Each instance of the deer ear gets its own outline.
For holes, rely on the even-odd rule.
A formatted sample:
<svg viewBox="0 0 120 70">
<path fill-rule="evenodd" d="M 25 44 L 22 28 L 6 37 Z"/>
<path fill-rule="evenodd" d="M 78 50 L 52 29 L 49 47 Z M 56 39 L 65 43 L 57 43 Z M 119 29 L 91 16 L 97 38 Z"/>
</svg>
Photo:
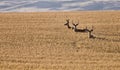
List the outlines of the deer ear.
<svg viewBox="0 0 120 70">
<path fill-rule="evenodd" d="M 68 23 L 64 24 L 64 25 L 68 25 L 66 24 Z"/>
<path fill-rule="evenodd" d="M 75 26 L 75 24 L 73 22 L 72 24 Z"/>
<path fill-rule="evenodd" d="M 94 29 L 93 25 L 91 31 L 93 31 L 93 27 Z"/>
<path fill-rule="evenodd" d="M 77 23 L 76 26 L 78 25 Z"/>
<path fill-rule="evenodd" d="M 65 20 L 68 21 L 68 19 Z"/>
<path fill-rule="evenodd" d="M 78 23 L 79 25 L 79 21 L 78 19 Z"/>
</svg>

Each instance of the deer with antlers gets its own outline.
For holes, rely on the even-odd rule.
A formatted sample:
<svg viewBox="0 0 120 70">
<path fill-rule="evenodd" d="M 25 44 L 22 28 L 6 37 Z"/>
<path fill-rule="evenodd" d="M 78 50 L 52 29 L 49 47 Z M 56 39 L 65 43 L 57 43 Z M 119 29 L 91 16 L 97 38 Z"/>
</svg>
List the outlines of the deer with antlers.
<svg viewBox="0 0 120 70">
<path fill-rule="evenodd" d="M 92 34 L 93 30 L 93 26 L 92 25 L 92 29 L 87 29 L 87 27 L 84 29 L 77 29 L 78 24 L 79 26 L 79 20 L 77 24 L 74 24 L 72 20 L 72 23 L 74 27 L 73 28 L 75 32 L 83 32 L 81 33 L 85 32 L 83 33 L 88 32 L 89 39 L 90 38 L 95 38 Z"/>
<path fill-rule="evenodd" d="M 87 26 L 85 29 L 77 29 L 78 24 L 79 26 L 79 20 L 77 24 L 74 24 L 72 20 L 72 23 L 74 27 L 73 28 L 75 32 L 88 32 Z"/>
</svg>

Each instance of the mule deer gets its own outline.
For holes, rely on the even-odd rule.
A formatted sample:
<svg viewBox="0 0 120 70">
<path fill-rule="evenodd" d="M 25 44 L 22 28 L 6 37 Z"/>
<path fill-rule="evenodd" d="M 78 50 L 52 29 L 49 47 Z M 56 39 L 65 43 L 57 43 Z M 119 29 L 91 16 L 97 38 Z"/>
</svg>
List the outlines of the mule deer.
<svg viewBox="0 0 120 70">
<path fill-rule="evenodd" d="M 74 27 L 73 28 L 75 32 L 88 32 L 87 26 L 85 29 L 77 29 L 78 24 L 79 26 L 79 20 L 77 24 L 74 24 L 72 20 L 72 23 Z"/>
<path fill-rule="evenodd" d="M 64 25 L 68 27 L 69 30 L 71 28 L 69 24 L 69 19 L 65 20 L 68 22 L 64 24 Z"/>
<path fill-rule="evenodd" d="M 74 24 L 72 20 L 72 23 L 74 27 L 75 28 L 73 28 L 75 32 L 88 32 L 89 39 L 90 38 L 94 38 L 96 37 L 92 34 L 93 30 L 93 26 L 92 25 L 92 29 L 87 29 L 87 27 L 84 29 L 77 29 L 78 24 L 79 26 L 79 20 L 77 24 Z"/>
</svg>

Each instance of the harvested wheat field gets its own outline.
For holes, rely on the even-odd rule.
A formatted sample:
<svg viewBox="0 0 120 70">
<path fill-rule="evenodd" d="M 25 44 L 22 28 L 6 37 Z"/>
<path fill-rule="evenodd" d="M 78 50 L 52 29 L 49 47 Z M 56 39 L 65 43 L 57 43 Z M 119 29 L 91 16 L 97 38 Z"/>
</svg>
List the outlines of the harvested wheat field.
<svg viewBox="0 0 120 70">
<path fill-rule="evenodd" d="M 0 70 L 120 70 L 120 11 L 103 11 L 99 12 L 93 11 L 94 12 L 90 11 L 86 12 L 83 11 L 79 12 L 55 12 L 27 13 L 1 13 L 0 16 Z M 91 29 L 91 26 L 94 26 L 94 31 L 91 33 L 96 37 L 94 38 L 88 38 L 88 33 L 74 32 L 74 30 L 70 29 L 63 25 L 66 23 L 66 19 L 70 19 L 70 26 L 74 26 L 72 24 L 72 20 L 76 23 L 77 23 L 79 19 L 79 24 L 77 28 L 80 29 L 84 28 L 87 26 L 88 29 Z"/>
</svg>

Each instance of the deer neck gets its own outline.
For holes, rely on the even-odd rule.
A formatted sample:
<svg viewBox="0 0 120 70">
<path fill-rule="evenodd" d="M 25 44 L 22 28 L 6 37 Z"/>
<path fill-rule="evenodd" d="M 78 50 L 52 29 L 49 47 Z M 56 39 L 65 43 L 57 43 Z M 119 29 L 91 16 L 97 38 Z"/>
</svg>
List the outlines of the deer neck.
<svg viewBox="0 0 120 70">
<path fill-rule="evenodd" d="M 74 27 L 74 31 L 78 30 L 76 29 L 78 28 Z"/>
<path fill-rule="evenodd" d="M 70 24 L 66 25 L 69 27 L 67 28 L 72 28 L 68 25 Z"/>
</svg>

